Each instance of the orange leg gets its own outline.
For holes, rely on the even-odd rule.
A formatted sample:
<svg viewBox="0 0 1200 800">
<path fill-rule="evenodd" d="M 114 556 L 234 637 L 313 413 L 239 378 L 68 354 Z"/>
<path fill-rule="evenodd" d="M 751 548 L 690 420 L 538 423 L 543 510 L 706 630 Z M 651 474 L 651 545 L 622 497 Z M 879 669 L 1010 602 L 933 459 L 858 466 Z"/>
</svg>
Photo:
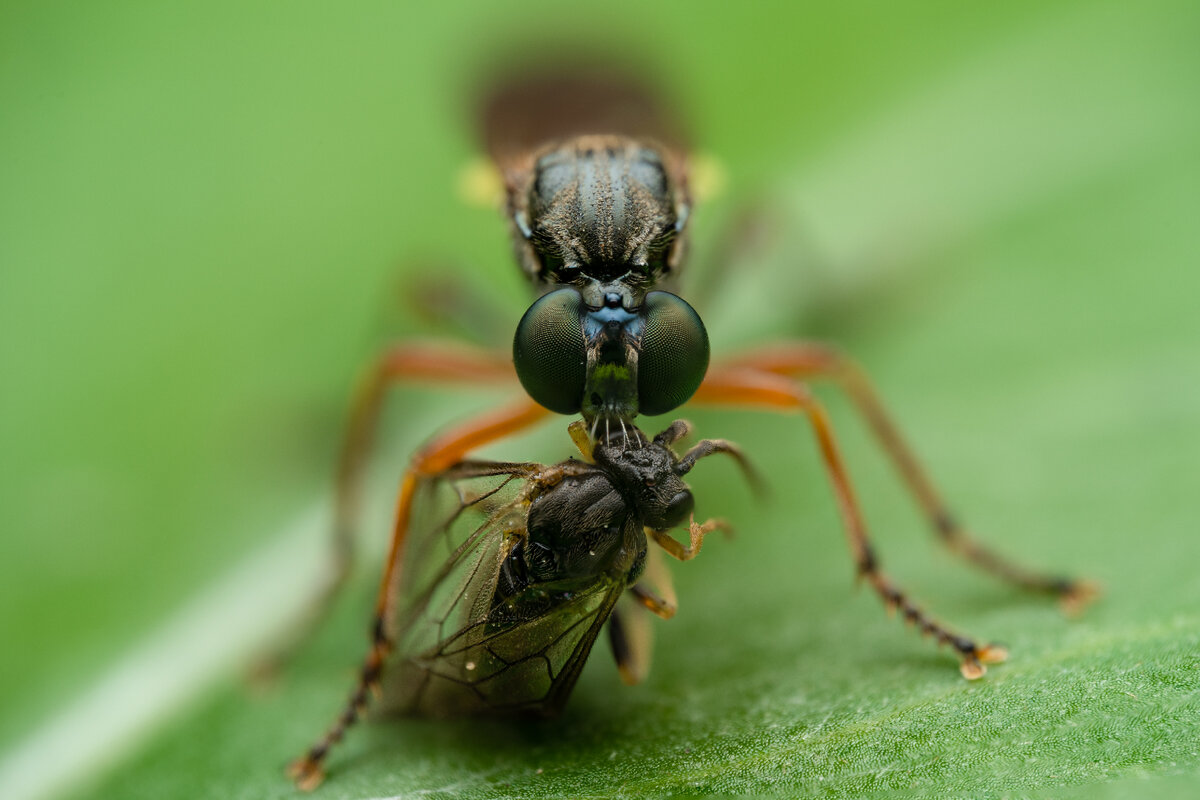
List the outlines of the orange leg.
<svg viewBox="0 0 1200 800">
<path fill-rule="evenodd" d="M 359 719 L 365 710 L 370 692 L 377 688 L 384 662 L 391 648 L 386 630 L 399 575 L 412 509 L 412 500 L 420 480 L 443 471 L 461 460 L 470 451 L 528 428 L 551 413 L 526 398 L 511 406 L 487 414 L 453 429 L 422 447 L 414 457 L 401 482 L 391 543 L 378 597 L 371 633 L 371 644 L 361 669 L 355 688 L 342 712 L 323 737 L 289 767 L 289 774 L 300 788 L 311 791 L 324 778 L 321 765 L 331 747 L 342 739 L 347 728 Z"/>
<path fill-rule="evenodd" d="M 712 369 L 693 399 L 698 402 L 724 405 L 731 404 L 759 406 L 782 411 L 795 411 L 805 414 L 816 436 L 824 465 L 832 483 L 848 543 L 860 576 L 867 579 L 889 610 L 899 609 L 905 620 L 917 626 L 923 634 L 932 635 L 940 643 L 951 644 L 959 654 L 962 674 L 970 680 L 984 675 L 986 663 L 1003 660 L 1005 654 L 1002 649 L 991 645 L 981 646 L 971 639 L 953 632 L 932 618 L 912 602 L 880 569 L 857 501 L 835 439 L 830 421 L 824 409 L 803 385 L 769 372 L 749 368 L 735 369 Z"/>
<path fill-rule="evenodd" d="M 353 534 L 356 527 L 364 467 L 377 434 L 378 423 L 388 390 L 398 383 L 412 381 L 470 385 L 510 382 L 516 377 L 509 359 L 454 343 L 401 343 L 382 354 L 365 374 L 355 392 L 350 416 L 337 467 L 334 529 L 336 558 L 347 566 L 353 552 Z"/>
<path fill-rule="evenodd" d="M 1077 611 L 1097 594 L 1097 587 L 1090 582 L 1039 573 L 1014 563 L 988 549 L 968 533 L 950 512 L 891 418 L 864 371 L 853 361 L 831 346 L 809 342 L 788 342 L 756 349 L 731 360 L 729 367 L 740 367 L 801 379 L 830 379 L 849 396 L 923 511 L 940 540 L 952 551 L 985 570 L 1024 588 L 1056 595 L 1067 612 Z"/>
<path fill-rule="evenodd" d="M 377 433 L 378 424 L 389 389 L 399 383 L 421 381 L 434 383 L 474 385 L 511 381 L 516 376 L 508 360 L 494 354 L 459 344 L 427 342 L 398 344 L 383 353 L 364 375 L 355 392 L 336 471 L 332 552 L 327 571 L 306 611 L 267 656 L 254 666 L 254 676 L 261 679 L 272 677 L 319 623 L 346 582 L 353 560 L 364 469 Z"/>
</svg>

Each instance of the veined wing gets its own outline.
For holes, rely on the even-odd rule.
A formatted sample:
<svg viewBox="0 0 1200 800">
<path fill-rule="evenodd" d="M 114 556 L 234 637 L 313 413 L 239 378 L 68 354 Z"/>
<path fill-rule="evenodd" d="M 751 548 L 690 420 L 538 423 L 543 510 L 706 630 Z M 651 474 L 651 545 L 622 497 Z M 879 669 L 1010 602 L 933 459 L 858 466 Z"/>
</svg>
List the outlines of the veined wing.
<svg viewBox="0 0 1200 800">
<path fill-rule="evenodd" d="M 532 585 L 513 597 L 502 599 L 496 593 L 502 562 L 524 538 L 530 474 L 541 465 L 479 463 L 450 477 L 433 480 L 420 487 L 414 506 L 424 523 L 413 531 L 399 585 L 392 592 L 399 601 L 385 623 L 395 647 L 384 674 L 384 710 L 438 717 L 494 713 L 553 714 L 565 703 L 595 640 L 625 586 L 619 579 L 607 576 Z"/>
</svg>

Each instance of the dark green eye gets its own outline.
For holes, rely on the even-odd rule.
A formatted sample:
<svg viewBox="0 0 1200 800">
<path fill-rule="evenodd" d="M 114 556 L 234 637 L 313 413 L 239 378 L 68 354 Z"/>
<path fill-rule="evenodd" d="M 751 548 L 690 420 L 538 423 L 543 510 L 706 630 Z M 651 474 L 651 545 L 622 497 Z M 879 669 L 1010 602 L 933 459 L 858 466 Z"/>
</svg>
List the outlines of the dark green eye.
<svg viewBox="0 0 1200 800">
<path fill-rule="evenodd" d="M 681 298 L 667 292 L 655 291 L 645 295 L 641 314 L 644 326 L 638 363 L 638 402 L 641 413 L 651 415 L 666 413 L 686 402 L 695 392 L 704 378 L 709 360 L 709 345 L 706 330 L 696 311 Z"/>
<path fill-rule="evenodd" d="M 564 414 L 573 414 L 580 411 L 585 382 L 587 357 L 582 328 L 583 300 L 576 289 L 564 288 L 546 294 L 531 305 L 517 327 L 513 345 L 513 360 L 520 382 L 532 399 L 549 410 Z"/>
</svg>

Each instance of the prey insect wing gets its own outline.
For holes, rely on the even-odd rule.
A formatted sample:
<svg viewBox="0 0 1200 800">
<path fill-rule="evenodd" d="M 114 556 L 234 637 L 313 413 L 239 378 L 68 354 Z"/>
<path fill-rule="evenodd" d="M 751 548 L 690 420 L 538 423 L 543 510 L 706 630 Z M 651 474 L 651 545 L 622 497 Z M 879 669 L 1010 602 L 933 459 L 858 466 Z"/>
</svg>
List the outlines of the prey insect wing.
<svg viewBox="0 0 1200 800">
<path fill-rule="evenodd" d="M 569 579 L 529 584 L 514 594 L 505 592 L 504 563 L 527 539 L 526 521 L 530 503 L 542 486 L 532 474 L 542 465 L 469 462 L 425 482 L 415 503 L 419 516 L 433 523 L 414 530 L 408 564 L 399 571 L 401 586 L 396 615 L 384 621 L 394 650 L 383 677 L 383 711 L 439 717 L 494 713 L 554 714 L 564 704 L 598 635 L 625 586 L 618 578 L 603 574 L 587 580 Z"/>
</svg>

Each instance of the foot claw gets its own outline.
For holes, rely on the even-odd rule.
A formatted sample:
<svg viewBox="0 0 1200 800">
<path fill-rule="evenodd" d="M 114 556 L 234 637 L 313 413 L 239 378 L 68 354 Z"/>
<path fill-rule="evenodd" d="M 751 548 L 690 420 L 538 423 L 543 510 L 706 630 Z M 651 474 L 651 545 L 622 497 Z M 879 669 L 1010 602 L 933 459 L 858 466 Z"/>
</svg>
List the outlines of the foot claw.
<svg viewBox="0 0 1200 800">
<path fill-rule="evenodd" d="M 990 644 L 975 649 L 971 653 L 963 655 L 959 670 L 966 680 L 978 680 L 986 674 L 987 669 L 985 665 L 999 663 L 1006 661 L 1008 657 L 1008 650 L 1000 645 Z"/>
<path fill-rule="evenodd" d="M 977 659 L 973 657 L 968 657 L 963 659 L 960 665 L 960 671 L 963 677 L 968 680 L 977 680 L 983 677 L 986 673 L 986 667 Z"/>
<path fill-rule="evenodd" d="M 1007 649 L 1002 646 L 991 644 L 980 649 L 977 655 L 979 661 L 986 664 L 1002 663 L 1007 660 L 1009 654 Z"/>
<path fill-rule="evenodd" d="M 324 778 L 324 774 L 319 765 L 307 756 L 292 762 L 287 769 L 287 774 L 294 782 L 297 787 L 303 791 L 309 792 L 318 787 Z"/>
</svg>

